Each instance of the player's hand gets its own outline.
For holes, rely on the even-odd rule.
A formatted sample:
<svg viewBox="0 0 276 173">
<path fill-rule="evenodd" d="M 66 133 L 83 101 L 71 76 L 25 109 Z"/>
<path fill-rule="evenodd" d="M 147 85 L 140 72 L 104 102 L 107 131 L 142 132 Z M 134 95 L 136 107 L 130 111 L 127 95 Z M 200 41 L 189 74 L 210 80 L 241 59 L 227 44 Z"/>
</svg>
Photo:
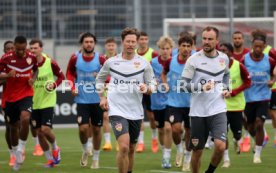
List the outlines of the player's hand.
<svg viewBox="0 0 276 173">
<path fill-rule="evenodd" d="M 105 111 L 109 110 L 108 102 L 106 97 L 100 97 L 100 107 L 103 108 L 101 109 Z"/>
<path fill-rule="evenodd" d="M 273 86 L 274 82 L 271 80 L 270 79 L 267 83 L 269 88 L 271 88 Z"/>
<path fill-rule="evenodd" d="M 14 70 L 10 70 L 8 74 L 7 73 L 8 77 L 15 77 L 16 75 L 16 71 Z"/>
<path fill-rule="evenodd" d="M 215 86 L 215 85 L 214 81 L 210 81 L 208 82 L 202 86 L 204 92 L 212 90 Z"/>
<path fill-rule="evenodd" d="M 164 86 L 165 93 L 166 91 L 166 94 L 169 90 L 170 89 L 168 83 L 163 83 L 163 85 L 162 90 Z"/>
<path fill-rule="evenodd" d="M 72 92 L 72 94 L 74 97 L 78 95 L 78 90 L 74 89 L 70 92 Z"/>
<path fill-rule="evenodd" d="M 28 84 L 31 86 L 33 86 L 35 81 L 35 80 L 31 78 L 28 80 Z"/>
<path fill-rule="evenodd" d="M 139 91 L 144 94 L 146 94 L 148 91 L 148 86 L 146 84 L 142 83 L 140 84 L 139 85 Z"/>
<path fill-rule="evenodd" d="M 231 97 L 231 93 L 227 90 L 223 90 L 222 94 L 224 98 L 230 98 Z"/>
</svg>

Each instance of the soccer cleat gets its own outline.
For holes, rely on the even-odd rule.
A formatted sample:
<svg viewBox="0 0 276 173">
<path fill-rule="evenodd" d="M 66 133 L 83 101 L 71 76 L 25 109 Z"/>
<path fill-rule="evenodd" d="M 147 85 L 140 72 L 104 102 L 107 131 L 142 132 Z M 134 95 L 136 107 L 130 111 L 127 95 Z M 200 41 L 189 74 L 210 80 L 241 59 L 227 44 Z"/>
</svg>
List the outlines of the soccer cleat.
<svg viewBox="0 0 276 173">
<path fill-rule="evenodd" d="M 190 163 L 186 163 L 184 162 L 182 167 L 182 171 L 185 172 L 191 171 L 190 168 Z"/>
<path fill-rule="evenodd" d="M 24 154 L 25 156 L 24 152 L 17 150 L 15 153 L 16 160 L 15 161 L 14 166 L 13 164 L 13 169 L 14 171 L 18 171 L 23 163 L 25 159 Z"/>
<path fill-rule="evenodd" d="M 250 137 L 244 137 L 243 140 L 241 147 L 242 146 L 241 152 L 249 152 L 250 150 L 250 146 L 251 148 L 250 143 Z"/>
<path fill-rule="evenodd" d="M 230 166 L 230 160 L 226 160 L 226 162 L 225 160 L 222 166 L 222 168 L 229 168 Z"/>
<path fill-rule="evenodd" d="M 15 162 L 14 166 L 13 164 L 13 169 L 14 171 L 18 171 L 22 165 L 22 163 L 19 163 Z"/>
<path fill-rule="evenodd" d="M 267 135 L 265 135 L 264 138 L 262 146 L 265 147 L 269 140 L 269 136 Z"/>
<path fill-rule="evenodd" d="M 111 151 L 112 149 L 112 147 L 111 143 L 105 143 L 103 147 L 101 148 L 105 151 Z"/>
<path fill-rule="evenodd" d="M 52 151 L 53 158 L 54 160 L 53 159 L 54 163 L 55 164 L 59 164 L 61 160 L 60 148 L 58 146 L 56 149 Z"/>
<path fill-rule="evenodd" d="M 159 148 L 158 147 L 158 143 L 157 139 L 152 139 L 152 143 L 151 148 L 153 153 L 157 153 Z"/>
<path fill-rule="evenodd" d="M 34 149 L 33 155 L 36 156 L 42 156 L 43 155 L 43 151 L 40 145 L 38 144 L 37 144 Z"/>
<path fill-rule="evenodd" d="M 139 143 L 137 146 L 136 151 L 137 153 L 141 153 L 144 152 L 145 148 L 145 147 L 144 143 Z"/>
<path fill-rule="evenodd" d="M 99 160 L 94 160 L 93 159 L 92 164 L 90 168 L 93 169 L 99 169 Z"/>
<path fill-rule="evenodd" d="M 51 160 L 48 160 L 46 164 L 43 166 L 46 168 L 51 168 L 55 166 L 55 161 Z"/>
<path fill-rule="evenodd" d="M 172 167 L 171 166 L 170 159 L 164 159 L 163 157 L 162 162 L 162 168 L 168 169 Z"/>
<path fill-rule="evenodd" d="M 253 162 L 253 163 L 258 164 L 262 163 L 262 162 L 260 158 L 260 156 L 254 155 Z"/>
<path fill-rule="evenodd" d="M 85 152 L 83 152 L 80 162 L 80 166 L 84 167 L 87 166 L 88 161 L 89 153 Z"/>
<path fill-rule="evenodd" d="M 11 157 L 10 155 L 9 166 L 14 166 L 16 159 L 16 158 L 12 153 Z"/>
<path fill-rule="evenodd" d="M 183 158 L 183 153 L 178 153 L 176 154 L 175 165 L 177 167 L 181 167 L 182 166 Z"/>
</svg>

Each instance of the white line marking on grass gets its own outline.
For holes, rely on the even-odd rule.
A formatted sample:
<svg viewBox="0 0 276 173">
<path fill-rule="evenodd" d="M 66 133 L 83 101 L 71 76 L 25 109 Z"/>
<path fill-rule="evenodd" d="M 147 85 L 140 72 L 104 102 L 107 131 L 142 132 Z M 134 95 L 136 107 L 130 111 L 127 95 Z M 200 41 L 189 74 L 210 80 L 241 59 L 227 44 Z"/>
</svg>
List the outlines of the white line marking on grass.
<svg viewBox="0 0 276 173">
<path fill-rule="evenodd" d="M 156 170 L 150 170 L 150 172 L 163 173 L 184 173 L 182 172 L 174 171 L 170 171 Z"/>
<path fill-rule="evenodd" d="M 108 169 L 117 170 L 117 167 L 100 167 L 100 169 Z"/>
</svg>

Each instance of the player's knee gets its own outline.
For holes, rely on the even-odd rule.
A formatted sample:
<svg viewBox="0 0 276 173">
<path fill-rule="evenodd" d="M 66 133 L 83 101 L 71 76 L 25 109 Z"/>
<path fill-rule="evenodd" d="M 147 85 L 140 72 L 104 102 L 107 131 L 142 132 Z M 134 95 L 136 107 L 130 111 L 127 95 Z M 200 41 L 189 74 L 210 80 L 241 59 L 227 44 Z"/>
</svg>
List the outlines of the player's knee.
<svg viewBox="0 0 276 173">
<path fill-rule="evenodd" d="M 226 149 L 226 142 L 224 141 L 216 140 L 215 143 L 215 147 L 217 152 L 221 153 L 225 151 L 224 150 Z"/>
<path fill-rule="evenodd" d="M 129 145 L 128 145 L 124 143 L 122 143 L 121 145 L 120 143 L 119 149 L 120 147 L 119 152 L 120 150 L 121 154 L 125 155 L 129 155 L 128 154 L 130 150 Z"/>
</svg>

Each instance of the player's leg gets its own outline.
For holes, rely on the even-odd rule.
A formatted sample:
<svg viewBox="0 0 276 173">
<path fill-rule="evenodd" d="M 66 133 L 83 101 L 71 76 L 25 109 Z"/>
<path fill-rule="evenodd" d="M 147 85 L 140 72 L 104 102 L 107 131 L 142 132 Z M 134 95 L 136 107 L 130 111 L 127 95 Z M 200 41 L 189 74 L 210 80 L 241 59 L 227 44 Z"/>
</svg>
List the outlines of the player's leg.
<svg viewBox="0 0 276 173">
<path fill-rule="evenodd" d="M 143 119 L 141 125 L 138 139 L 138 143 L 136 147 L 136 152 L 139 153 L 143 152 L 145 150 L 144 139 L 144 121 Z"/>
<path fill-rule="evenodd" d="M 38 133 L 36 129 L 35 130 L 31 124 L 30 122 L 30 129 L 34 143 L 35 145 L 33 153 L 34 156 L 41 156 L 43 155 L 43 151 L 39 142 L 39 138 L 37 133 Z"/>
<path fill-rule="evenodd" d="M 102 136 L 101 129 L 103 121 L 103 112 L 99 105 L 100 104 L 91 104 L 90 109 L 90 115 L 92 127 L 93 139 L 93 155 L 92 160 L 91 169 L 98 169 L 99 167 L 99 159 L 101 142 Z"/>
<path fill-rule="evenodd" d="M 190 167 L 192 151 L 190 147 L 189 148 L 190 138 L 190 132 L 191 134 L 190 125 L 190 120 L 189 113 L 190 109 L 189 108 L 185 108 L 184 111 L 183 117 L 184 123 L 183 122 L 185 132 L 184 136 L 185 140 L 185 144 L 184 155 L 182 171 L 190 171 Z"/>
<path fill-rule="evenodd" d="M 11 138 L 10 134 L 11 132 L 10 126 L 6 119 L 6 116 L 4 116 L 5 118 L 5 138 L 7 145 L 9 149 L 10 158 L 9 162 L 9 166 L 13 166 L 15 162 L 15 157 L 12 151 Z M 5 115 L 5 110 L 3 110 L 3 115 Z"/>
<path fill-rule="evenodd" d="M 153 110 L 154 117 L 156 125 L 156 126 L 158 129 L 158 136 L 159 142 L 161 146 L 162 152 L 163 154 L 164 148 L 164 125 L 165 117 L 166 109 L 161 109 L 163 110 Z M 157 150 L 153 151 L 156 152 L 157 152 Z"/>
<path fill-rule="evenodd" d="M 269 114 L 271 118 L 272 122 L 272 126 L 274 130 L 274 146 L 276 149 L 276 92 L 272 92 L 270 103 L 270 107 Z"/>
<path fill-rule="evenodd" d="M 106 110 L 103 114 L 103 126 L 104 138 L 105 142 L 102 148 L 103 150 L 108 151 L 112 150 L 111 139 L 110 133 L 110 129 L 109 120 L 108 113 Z"/>
<path fill-rule="evenodd" d="M 89 118 L 89 123 L 88 138 L 88 144 L 89 152 L 89 156 L 92 156 L 93 154 L 93 128 L 91 122 L 91 118 Z"/>
</svg>

